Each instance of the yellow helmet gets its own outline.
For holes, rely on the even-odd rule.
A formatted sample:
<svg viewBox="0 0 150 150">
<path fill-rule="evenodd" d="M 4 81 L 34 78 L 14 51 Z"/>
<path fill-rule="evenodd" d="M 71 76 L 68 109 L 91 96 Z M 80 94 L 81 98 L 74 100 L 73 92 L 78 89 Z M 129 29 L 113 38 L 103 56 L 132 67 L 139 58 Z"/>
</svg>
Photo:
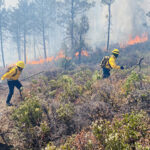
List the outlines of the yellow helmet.
<svg viewBox="0 0 150 150">
<path fill-rule="evenodd" d="M 24 69 L 25 65 L 23 61 L 18 61 L 16 65 L 21 68 Z"/>
<path fill-rule="evenodd" d="M 119 50 L 117 49 L 115 49 L 111 52 L 114 54 L 118 54 L 119 56 Z"/>
</svg>

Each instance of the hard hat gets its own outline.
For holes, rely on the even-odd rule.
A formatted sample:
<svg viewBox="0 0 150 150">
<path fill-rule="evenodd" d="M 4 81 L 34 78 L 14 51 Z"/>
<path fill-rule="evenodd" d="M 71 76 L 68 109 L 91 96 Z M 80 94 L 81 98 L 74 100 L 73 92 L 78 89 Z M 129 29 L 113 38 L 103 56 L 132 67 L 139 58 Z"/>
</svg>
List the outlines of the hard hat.
<svg viewBox="0 0 150 150">
<path fill-rule="evenodd" d="M 119 56 L 119 50 L 117 49 L 115 49 L 111 52 L 114 54 L 118 54 Z"/>
<path fill-rule="evenodd" d="M 23 61 L 18 61 L 16 65 L 19 67 L 24 69 L 25 65 Z"/>
</svg>

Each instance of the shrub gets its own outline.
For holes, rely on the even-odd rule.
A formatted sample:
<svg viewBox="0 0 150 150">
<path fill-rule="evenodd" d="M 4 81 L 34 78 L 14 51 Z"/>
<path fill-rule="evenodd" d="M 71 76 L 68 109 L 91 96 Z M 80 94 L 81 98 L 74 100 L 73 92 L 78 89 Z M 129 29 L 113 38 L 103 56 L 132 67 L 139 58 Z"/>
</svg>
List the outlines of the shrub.
<svg viewBox="0 0 150 150">
<path fill-rule="evenodd" d="M 56 145 L 55 147 L 53 143 L 49 143 L 45 149 L 43 150 L 57 150 L 56 147 Z"/>
<path fill-rule="evenodd" d="M 82 94 L 83 90 L 82 86 L 78 85 L 75 84 L 73 79 L 70 77 L 65 75 L 61 77 L 58 81 L 59 85 L 61 85 L 63 87 L 63 91 L 60 95 L 59 99 L 62 101 L 69 102 L 67 101 L 73 102 Z"/>
<path fill-rule="evenodd" d="M 143 112 L 137 113 L 133 112 L 130 114 L 125 114 L 121 120 L 119 119 L 114 119 L 112 123 L 106 120 L 101 120 L 93 124 L 93 132 L 94 134 L 101 143 L 103 145 L 104 149 L 108 150 L 113 149 L 117 150 L 130 149 L 136 149 L 137 147 L 137 143 L 140 144 L 140 139 L 145 137 L 147 133 L 148 126 L 148 122 L 149 120 L 147 115 Z"/>
<path fill-rule="evenodd" d="M 58 80 L 58 85 L 61 86 L 65 86 L 66 88 L 66 86 L 74 84 L 74 82 L 72 78 L 66 75 L 61 76 Z"/>
<path fill-rule="evenodd" d="M 96 70 L 93 75 L 92 78 L 93 81 L 100 80 L 101 78 L 100 73 Z"/>
<path fill-rule="evenodd" d="M 36 149 L 38 150 L 46 144 L 50 139 L 50 129 L 49 125 L 45 120 L 44 122 L 43 111 L 39 102 L 39 101 L 38 97 L 34 96 L 30 96 L 32 97 L 26 98 L 26 99 L 18 108 L 14 110 L 12 114 L 12 118 L 15 124 L 15 131 L 16 135 L 14 137 L 16 140 L 18 137 L 18 141 L 22 144 L 20 145 L 24 146 L 19 149 Z"/>
<path fill-rule="evenodd" d="M 82 70 L 78 72 L 74 75 L 74 78 L 81 82 L 84 82 L 90 80 L 92 76 L 92 72 L 88 69 L 84 70 Z"/>
<path fill-rule="evenodd" d="M 34 96 L 35 97 L 31 97 L 24 102 L 18 107 L 20 108 L 15 109 L 12 114 L 12 118 L 15 122 L 18 127 L 23 127 L 23 125 L 26 129 L 27 128 L 38 125 L 40 123 L 42 114 L 42 110 L 40 105 L 39 102 L 38 98 Z"/>
<path fill-rule="evenodd" d="M 86 82 L 84 87 L 86 91 L 87 90 L 92 90 L 92 85 L 94 83 L 90 80 Z"/>
<path fill-rule="evenodd" d="M 48 83 L 51 88 L 52 91 L 57 89 L 59 87 L 57 81 L 55 80 L 50 80 Z"/>
<path fill-rule="evenodd" d="M 73 85 L 64 86 L 64 91 L 61 93 L 59 98 L 60 100 L 68 103 L 69 102 L 75 102 L 76 99 L 82 94 L 83 90 L 84 89 L 80 86 L 76 85 L 73 84 Z"/>
<path fill-rule="evenodd" d="M 37 84 L 38 83 L 37 80 L 32 80 L 33 85 L 34 84 Z"/>
<path fill-rule="evenodd" d="M 128 94 L 129 94 L 132 89 L 132 88 L 134 85 L 132 84 L 141 80 L 141 76 L 138 74 L 134 72 L 132 72 L 131 75 L 130 74 L 126 80 L 126 83 L 125 81 L 123 88 L 124 86 L 126 96 Z"/>
<path fill-rule="evenodd" d="M 60 106 L 56 111 L 57 114 L 60 119 L 66 121 L 71 120 L 69 119 L 73 116 L 74 112 L 74 108 L 72 104 L 71 106 L 70 102 L 69 104 L 63 104 L 65 105 L 61 104 Z"/>
<path fill-rule="evenodd" d="M 54 98 L 56 94 L 56 90 L 51 91 L 49 92 L 49 96 L 52 98 Z"/>
</svg>

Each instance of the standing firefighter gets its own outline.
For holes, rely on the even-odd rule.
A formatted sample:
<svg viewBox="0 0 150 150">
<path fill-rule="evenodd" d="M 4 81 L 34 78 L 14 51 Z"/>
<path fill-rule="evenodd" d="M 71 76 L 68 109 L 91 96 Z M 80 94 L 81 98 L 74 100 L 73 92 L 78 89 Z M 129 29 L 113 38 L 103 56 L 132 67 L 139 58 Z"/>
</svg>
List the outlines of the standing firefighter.
<svg viewBox="0 0 150 150">
<path fill-rule="evenodd" d="M 18 61 L 16 65 L 17 66 L 11 67 L 10 67 L 6 73 L 1 77 L 1 82 L 6 79 L 7 79 L 7 83 L 9 88 L 9 92 L 6 102 L 7 106 L 12 106 L 12 103 L 11 105 L 10 101 L 14 92 L 14 87 L 18 87 L 17 88 L 19 91 L 21 96 L 22 96 L 21 92 L 22 92 L 23 87 L 19 80 L 18 79 L 25 66 L 24 62 L 22 61 Z"/>
<path fill-rule="evenodd" d="M 110 56 L 105 56 L 102 61 L 101 64 L 101 66 L 103 70 L 103 78 L 108 78 L 110 75 L 110 70 L 113 69 L 122 69 L 123 71 L 124 67 L 122 66 L 120 66 L 116 65 L 116 60 L 119 54 L 119 50 L 118 49 L 114 49 L 112 52 L 112 55 Z"/>
</svg>

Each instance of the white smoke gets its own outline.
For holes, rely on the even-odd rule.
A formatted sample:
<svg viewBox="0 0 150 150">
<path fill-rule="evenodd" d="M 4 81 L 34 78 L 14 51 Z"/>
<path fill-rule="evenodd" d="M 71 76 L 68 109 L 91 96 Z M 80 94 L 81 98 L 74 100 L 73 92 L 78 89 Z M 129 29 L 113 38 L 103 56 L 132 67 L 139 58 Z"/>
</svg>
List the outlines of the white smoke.
<svg viewBox="0 0 150 150">
<path fill-rule="evenodd" d="M 115 0 L 113 4 L 111 6 L 111 27 L 110 40 L 110 44 L 117 43 L 121 43 L 125 41 L 128 41 L 130 36 L 141 35 L 148 30 L 143 24 L 145 24 L 147 20 L 146 17 L 146 13 L 150 7 L 150 3 L 148 1 L 150 0 Z M 89 37 L 87 40 L 88 44 L 94 46 L 92 47 L 99 46 L 106 46 L 107 39 L 107 35 L 108 21 L 107 23 L 108 15 L 108 6 L 103 4 L 101 4 L 100 0 L 96 0 L 96 4 L 94 8 L 92 8 L 88 14 L 90 25 L 90 29 L 88 33 L 88 37 Z"/>
</svg>

